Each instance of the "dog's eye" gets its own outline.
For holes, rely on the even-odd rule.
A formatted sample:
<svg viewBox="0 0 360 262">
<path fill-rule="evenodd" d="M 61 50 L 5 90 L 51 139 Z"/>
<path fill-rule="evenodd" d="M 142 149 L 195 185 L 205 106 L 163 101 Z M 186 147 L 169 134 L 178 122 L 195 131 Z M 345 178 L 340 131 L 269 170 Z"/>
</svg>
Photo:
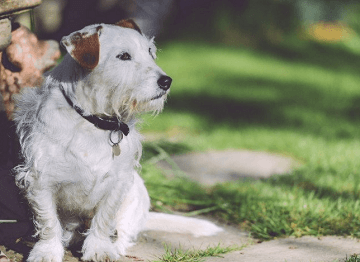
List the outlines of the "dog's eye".
<svg viewBox="0 0 360 262">
<path fill-rule="evenodd" d="M 117 55 L 116 58 L 126 61 L 124 60 L 131 60 L 131 57 L 129 53 L 125 52 L 124 53 Z"/>
</svg>

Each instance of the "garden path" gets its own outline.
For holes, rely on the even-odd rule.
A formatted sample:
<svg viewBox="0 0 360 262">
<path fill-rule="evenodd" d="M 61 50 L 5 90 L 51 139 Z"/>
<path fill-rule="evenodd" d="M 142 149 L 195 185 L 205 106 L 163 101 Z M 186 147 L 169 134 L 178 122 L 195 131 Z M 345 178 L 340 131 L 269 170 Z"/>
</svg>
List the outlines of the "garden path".
<svg viewBox="0 0 360 262">
<path fill-rule="evenodd" d="M 184 249 L 204 249 L 209 246 L 217 246 L 220 242 L 222 246 L 239 245 L 248 245 L 244 249 L 226 254 L 219 257 L 210 257 L 205 259 L 206 262 L 231 262 L 285 261 L 306 261 L 321 262 L 344 261 L 355 253 L 360 254 L 360 242 L 355 239 L 332 236 L 320 237 L 283 238 L 259 243 L 255 239 L 251 239 L 248 233 L 232 227 L 222 225 L 225 231 L 213 237 L 195 238 L 187 235 L 175 234 L 169 234 L 162 232 L 148 231 L 143 234 L 140 242 L 131 249 L 129 253 L 134 258 L 127 261 L 136 261 L 136 258 L 146 259 L 153 259 L 160 256 L 164 251 L 163 247 L 164 243 L 174 248 L 182 247 Z M 302 164 L 289 157 L 262 152 L 248 151 L 228 150 L 224 151 L 214 151 L 202 153 L 191 153 L 182 155 L 172 156 L 170 161 L 162 161 L 158 164 L 160 168 L 167 170 L 166 174 L 170 177 L 175 176 L 171 170 L 172 164 L 176 164 L 189 178 L 206 185 L 212 185 L 216 183 L 244 179 L 255 179 L 267 178 L 275 174 L 284 175 L 290 173 L 293 168 Z"/>
<path fill-rule="evenodd" d="M 310 262 L 323 262 L 344 261 L 355 253 L 360 254 L 360 240 L 334 236 L 318 237 L 285 238 L 262 242 L 252 239 L 248 233 L 231 226 L 223 225 L 213 221 L 225 229 L 216 236 L 195 238 L 190 235 L 168 233 L 160 231 L 146 231 L 140 234 L 138 242 L 128 250 L 128 255 L 120 261 L 127 262 L 158 260 L 164 253 L 164 244 L 173 249 L 194 250 L 204 249 L 208 247 L 220 245 L 226 247 L 235 245 L 240 246 L 247 245 L 243 250 L 231 252 L 217 257 L 208 257 L 203 260 L 207 262 L 256 262 L 261 261 L 278 262 Z M 257 179 L 270 177 L 275 174 L 286 175 L 296 166 L 300 164 L 289 157 L 262 152 L 227 150 L 222 152 L 216 151 L 201 153 L 193 153 L 171 157 L 170 162 L 174 163 L 192 179 L 206 185 L 211 185 L 216 183 L 241 179 Z M 80 261 L 67 252 L 64 261 L 75 262 Z M 168 171 L 171 165 L 162 160 L 158 165 Z M 167 172 L 170 177 L 175 175 L 171 171 Z M 10 250 L 8 255 L 13 255 Z"/>
</svg>

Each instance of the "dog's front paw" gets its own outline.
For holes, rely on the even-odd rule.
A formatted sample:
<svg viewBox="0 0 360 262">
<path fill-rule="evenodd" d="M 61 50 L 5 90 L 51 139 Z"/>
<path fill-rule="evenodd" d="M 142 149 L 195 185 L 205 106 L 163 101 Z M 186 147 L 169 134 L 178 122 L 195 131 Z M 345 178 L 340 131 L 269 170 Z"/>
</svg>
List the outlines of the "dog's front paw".
<svg viewBox="0 0 360 262">
<path fill-rule="evenodd" d="M 60 240 L 55 239 L 51 239 L 49 240 L 41 240 L 36 243 L 34 247 L 31 251 L 27 260 L 29 262 L 62 262 L 62 261 L 64 254 L 64 248 Z"/>
<path fill-rule="evenodd" d="M 83 255 L 82 260 L 87 261 L 93 261 L 97 262 L 104 261 L 115 261 L 119 259 L 120 255 L 114 245 L 110 240 L 110 238 L 106 239 L 107 238 L 102 238 L 94 237 L 96 236 L 90 234 L 86 238 L 83 245 L 82 251 Z"/>
<path fill-rule="evenodd" d="M 126 254 L 126 250 L 135 244 L 131 241 L 129 237 L 125 237 L 124 235 L 120 235 L 116 241 L 115 241 L 114 245 L 117 251 L 117 253 L 123 256 L 127 255 Z"/>
<path fill-rule="evenodd" d="M 116 241 L 114 244 L 114 245 L 116 249 L 117 253 L 123 256 L 127 255 L 126 254 L 126 251 L 128 248 L 133 246 L 134 244 L 134 243 L 127 241 Z"/>
</svg>

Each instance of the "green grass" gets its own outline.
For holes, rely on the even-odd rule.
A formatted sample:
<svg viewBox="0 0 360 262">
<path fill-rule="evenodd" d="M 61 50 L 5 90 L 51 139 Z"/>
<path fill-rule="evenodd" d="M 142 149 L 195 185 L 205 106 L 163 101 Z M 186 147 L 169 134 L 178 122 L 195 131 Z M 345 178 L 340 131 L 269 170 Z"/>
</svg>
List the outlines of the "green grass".
<svg viewBox="0 0 360 262">
<path fill-rule="evenodd" d="M 208 44 L 175 42 L 160 46 L 162 50 L 158 54 L 158 64 L 174 79 L 171 93 L 163 113 L 156 117 L 145 116 L 141 128 L 143 133 L 153 137 L 155 142 L 145 142 L 142 173 L 150 193 L 154 209 L 169 212 L 176 210 L 207 214 L 250 231 L 252 236 L 263 239 L 285 236 L 326 235 L 348 235 L 360 237 L 360 59 L 357 51 L 347 49 L 346 45 L 295 44 L 281 47 L 269 47 L 265 50 L 252 50 L 241 48 L 226 48 Z M 211 188 L 205 188 L 180 176 L 172 180 L 165 179 L 161 171 L 154 167 L 154 162 L 171 154 L 180 154 L 192 151 L 221 150 L 230 148 L 268 151 L 290 156 L 304 164 L 288 176 L 275 176 L 267 180 L 234 182 L 217 185 Z"/>
<path fill-rule="evenodd" d="M 350 258 L 346 258 L 345 262 L 360 262 L 360 257 L 356 254 L 353 255 L 352 254 Z"/>
<path fill-rule="evenodd" d="M 214 247 L 209 247 L 204 250 L 188 250 L 184 251 L 183 249 L 176 249 L 172 250 L 170 246 L 165 246 L 165 254 L 157 261 L 153 261 L 156 262 L 196 262 L 205 261 L 203 260 L 207 257 L 216 256 L 220 257 L 223 254 L 229 253 L 229 252 L 243 249 L 246 246 L 238 247 L 223 247 L 219 245 L 218 245 Z"/>
</svg>

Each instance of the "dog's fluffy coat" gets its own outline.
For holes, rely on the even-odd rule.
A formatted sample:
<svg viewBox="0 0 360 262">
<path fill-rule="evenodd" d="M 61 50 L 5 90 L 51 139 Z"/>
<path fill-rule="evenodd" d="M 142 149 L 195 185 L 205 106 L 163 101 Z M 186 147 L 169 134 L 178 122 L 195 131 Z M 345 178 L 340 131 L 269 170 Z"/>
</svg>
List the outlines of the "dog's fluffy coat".
<svg viewBox="0 0 360 262">
<path fill-rule="evenodd" d="M 17 168 L 17 183 L 25 190 L 26 196 L 34 212 L 37 232 L 40 239 L 35 245 L 29 256 L 28 261 L 62 261 L 65 247 L 80 240 L 84 240 L 82 248 L 83 260 L 103 261 L 108 260 L 117 260 L 128 248 L 149 217 L 150 202 L 146 188 L 136 170 L 141 156 L 141 136 L 135 128 L 137 114 L 149 111 L 158 112 L 162 110 L 170 84 L 164 88 L 159 85 L 159 78 L 167 75 L 155 64 L 156 49 L 153 41 L 144 36 L 133 21 L 127 20 L 115 25 L 98 24 L 86 27 L 63 38 L 61 42 L 68 52 L 61 64 L 47 75 L 41 88 L 25 88 L 18 100 L 15 120 L 24 158 L 24 164 Z M 107 116 L 115 116 L 130 127 L 129 135 L 124 137 L 120 144 L 121 152 L 120 156 L 114 156 L 109 141 L 109 131 L 99 129 L 80 115 L 66 100 L 65 95 L 88 115 Z M 205 221 L 184 219 L 174 231 L 182 232 L 187 228 L 196 235 L 211 235 L 221 230 L 217 226 Z M 162 214 L 151 214 L 149 225 L 153 228 L 162 229 L 157 219 L 166 227 L 164 220 L 173 218 Z"/>
</svg>

